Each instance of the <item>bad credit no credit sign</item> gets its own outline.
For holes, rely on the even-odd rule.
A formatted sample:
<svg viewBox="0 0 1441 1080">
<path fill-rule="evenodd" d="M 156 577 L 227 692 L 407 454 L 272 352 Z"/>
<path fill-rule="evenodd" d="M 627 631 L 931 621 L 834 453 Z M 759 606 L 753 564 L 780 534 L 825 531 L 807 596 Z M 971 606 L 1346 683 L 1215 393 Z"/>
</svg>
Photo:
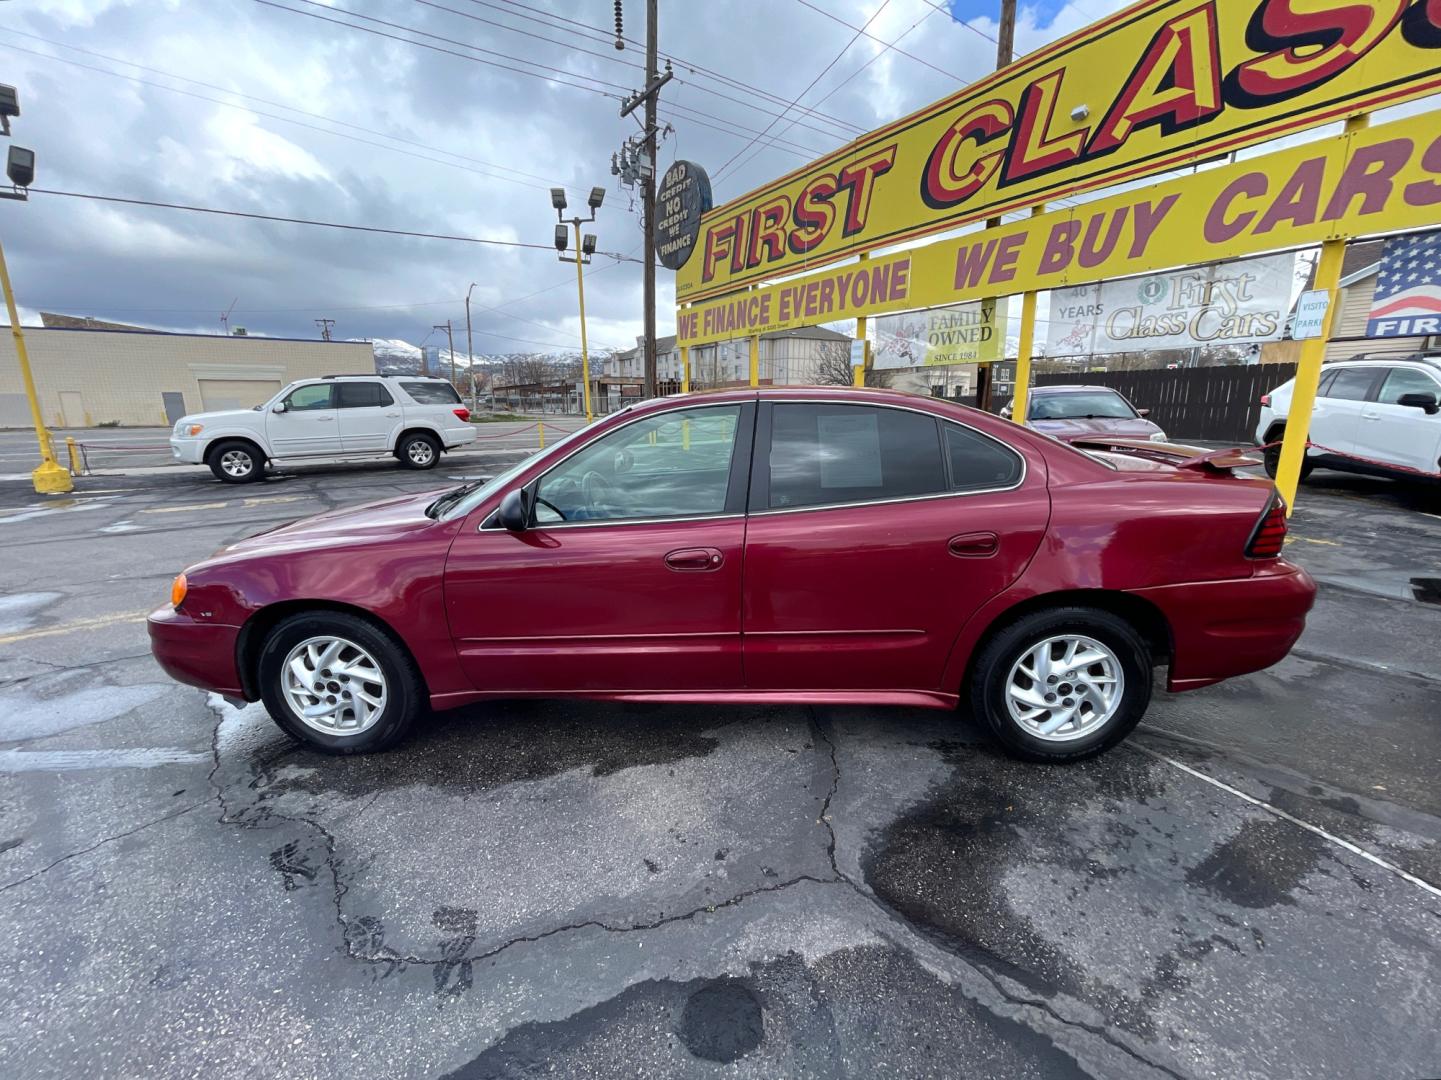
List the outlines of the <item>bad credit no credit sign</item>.
<svg viewBox="0 0 1441 1080">
<path fill-rule="evenodd" d="M 1441 134 L 1434 115 L 1424 114 L 1181 178 L 1072 208 L 750 291 L 677 309 L 678 343 L 689 346 L 833 320 L 951 304 L 965 300 L 1073 285 L 1371 233 L 1400 231 L 1441 222 Z"/>
<path fill-rule="evenodd" d="M 1417 97 L 1441 89 L 1441 0 L 1145 0 L 1034 54 L 705 216 L 693 256 L 676 276 L 677 299 L 691 301 L 1055 198 L 1148 175 L 1318 124 Z"/>
</svg>

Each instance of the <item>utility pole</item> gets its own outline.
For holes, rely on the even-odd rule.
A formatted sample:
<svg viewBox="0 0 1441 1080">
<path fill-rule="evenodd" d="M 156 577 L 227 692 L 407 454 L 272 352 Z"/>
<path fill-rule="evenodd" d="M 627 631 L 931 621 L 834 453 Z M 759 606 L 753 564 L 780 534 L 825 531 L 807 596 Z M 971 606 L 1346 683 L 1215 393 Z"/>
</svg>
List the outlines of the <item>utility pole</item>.
<svg viewBox="0 0 1441 1080">
<path fill-rule="evenodd" d="M 467 348 L 471 395 L 471 412 L 475 413 L 478 409 L 478 401 L 474 371 L 472 330 L 470 301 L 472 291 L 477 283 L 472 282 L 469 286 L 465 297 Z"/>
<path fill-rule="evenodd" d="M 658 0 L 646 0 L 647 14 L 646 39 L 646 86 L 625 100 L 620 111 L 621 118 L 629 115 L 639 106 L 644 105 L 640 157 L 637 170 L 628 144 L 621 150 L 626 160 L 624 169 L 616 158 L 611 171 L 622 175 L 625 182 L 630 183 L 634 171 L 639 173 L 642 189 L 644 251 L 643 288 L 644 303 L 643 392 L 647 398 L 657 394 L 655 311 L 655 243 L 653 225 L 655 206 L 658 132 L 657 109 L 660 89 L 674 76 L 668 61 L 664 75 L 658 71 Z M 618 2 L 616 23 L 618 48 L 623 47 L 620 6 Z"/>
<path fill-rule="evenodd" d="M 331 328 L 336 320 L 328 318 L 319 318 L 314 320 L 315 325 L 320 328 L 322 340 L 327 342 L 331 341 Z"/>
<path fill-rule="evenodd" d="M 1017 0 L 1002 0 L 998 30 L 996 68 L 1000 70 L 1012 61 Z M 991 406 L 993 380 L 990 365 L 982 363 L 977 366 L 977 407 L 988 412 Z M 997 300 L 993 297 L 981 300 L 982 320 L 994 327 Z M 1000 355 L 993 363 L 1005 361 L 1005 342 L 1003 337 L 996 345 Z M 986 229 L 998 228 L 1003 221 L 1000 217 L 986 219 Z M 1023 416 L 1018 422 L 1025 423 Z"/>
<path fill-rule="evenodd" d="M 450 381 L 454 386 L 456 379 L 456 374 L 454 350 L 451 320 L 447 320 L 446 324 L 434 324 L 433 329 L 437 330 L 444 329 L 447 334 L 451 373 Z"/>
</svg>

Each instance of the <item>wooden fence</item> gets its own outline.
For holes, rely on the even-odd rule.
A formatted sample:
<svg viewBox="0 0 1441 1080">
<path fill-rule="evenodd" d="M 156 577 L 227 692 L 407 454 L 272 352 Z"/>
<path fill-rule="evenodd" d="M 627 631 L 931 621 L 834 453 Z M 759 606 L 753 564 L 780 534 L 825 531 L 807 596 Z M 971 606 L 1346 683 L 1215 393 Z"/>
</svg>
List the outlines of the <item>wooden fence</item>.
<svg viewBox="0 0 1441 1080">
<path fill-rule="evenodd" d="M 1259 418 L 1260 396 L 1290 379 L 1296 373 L 1294 364 L 1267 364 L 1263 365 L 1039 375 L 1034 378 L 1035 385 L 1096 385 L 1114 388 L 1139 408 L 1150 409 L 1149 418 L 1174 438 L 1245 443 L 1253 439 Z"/>
</svg>

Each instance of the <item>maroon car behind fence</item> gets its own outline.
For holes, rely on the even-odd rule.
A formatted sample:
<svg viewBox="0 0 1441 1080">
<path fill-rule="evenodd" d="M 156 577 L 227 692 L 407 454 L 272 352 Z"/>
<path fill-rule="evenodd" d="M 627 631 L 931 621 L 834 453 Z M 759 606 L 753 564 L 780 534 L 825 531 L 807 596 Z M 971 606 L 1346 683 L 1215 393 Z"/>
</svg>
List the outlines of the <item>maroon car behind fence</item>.
<svg viewBox="0 0 1441 1080">
<path fill-rule="evenodd" d="M 1234 475 L 1239 453 L 1203 454 L 1140 441 L 1090 453 L 984 413 L 927 398 L 879 391 L 799 388 L 725 391 L 650 401 L 605 418 L 483 484 L 397 498 L 301 520 L 232 544 L 177 578 L 171 603 L 149 617 L 154 654 L 173 677 L 239 701 L 262 700 L 281 728 L 318 749 L 344 754 L 388 747 L 412 730 L 424 712 L 489 699 L 552 697 L 679 702 L 838 703 L 963 707 L 984 720 L 1008 751 L 1035 760 L 1077 759 L 1116 744 L 1138 723 L 1151 698 L 1153 666 L 1165 665 L 1168 690 L 1188 690 L 1276 663 L 1298 639 L 1316 590 L 1308 574 L 1279 557 L 1286 529 L 1284 506 L 1269 481 Z"/>
</svg>

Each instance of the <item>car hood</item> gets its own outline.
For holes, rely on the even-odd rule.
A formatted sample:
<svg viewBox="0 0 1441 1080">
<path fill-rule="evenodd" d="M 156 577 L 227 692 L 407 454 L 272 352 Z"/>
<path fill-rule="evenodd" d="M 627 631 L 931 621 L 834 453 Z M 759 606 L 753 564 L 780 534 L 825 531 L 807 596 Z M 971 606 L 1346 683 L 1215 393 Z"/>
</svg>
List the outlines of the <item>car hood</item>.
<svg viewBox="0 0 1441 1080">
<path fill-rule="evenodd" d="M 452 530 L 444 527 L 447 523 L 437 521 L 425 515 L 425 508 L 447 489 L 442 488 L 328 512 L 284 524 L 233 543 L 216 553 L 215 559 L 321 548 L 336 548 L 409 539 L 431 530 L 442 529 L 448 535 Z"/>
<path fill-rule="evenodd" d="M 232 409 L 205 412 L 185 415 L 174 426 L 181 424 L 204 424 L 244 418 L 252 420 L 264 413 L 253 409 Z"/>
<path fill-rule="evenodd" d="M 1081 437 L 1099 435 L 1118 437 L 1147 438 L 1163 429 L 1145 418 L 1137 418 L 1051 419 L 1031 420 L 1028 426 L 1059 439 L 1066 440 Z"/>
</svg>

